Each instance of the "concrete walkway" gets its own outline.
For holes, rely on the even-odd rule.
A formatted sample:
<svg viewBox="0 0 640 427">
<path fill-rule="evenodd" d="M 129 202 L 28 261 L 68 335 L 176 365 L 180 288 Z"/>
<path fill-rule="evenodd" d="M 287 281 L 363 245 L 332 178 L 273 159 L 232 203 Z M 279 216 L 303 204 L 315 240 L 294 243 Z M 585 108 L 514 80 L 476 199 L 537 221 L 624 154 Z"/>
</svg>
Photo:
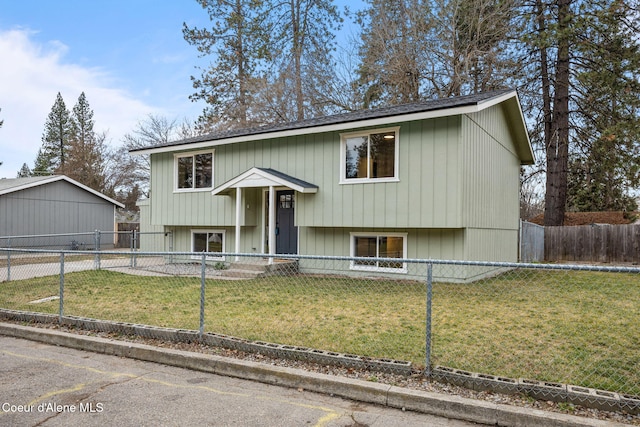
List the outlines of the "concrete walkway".
<svg viewBox="0 0 640 427">
<path fill-rule="evenodd" d="M 65 261 L 64 266 L 64 274 L 68 273 L 98 269 L 107 269 L 111 271 L 116 271 L 128 274 L 148 276 L 164 276 L 168 275 L 160 272 L 147 270 L 144 268 L 156 265 L 163 265 L 165 262 L 162 257 L 151 257 L 139 258 L 136 262 L 138 268 L 130 268 L 131 262 L 129 257 L 115 258 L 111 257 L 97 261 L 94 259 L 88 259 L 80 261 Z M 61 271 L 60 262 L 54 262 L 52 263 L 14 264 L 10 266 L 10 271 L 7 266 L 0 268 L 0 282 L 11 280 L 23 280 L 32 278 L 59 275 Z"/>
</svg>

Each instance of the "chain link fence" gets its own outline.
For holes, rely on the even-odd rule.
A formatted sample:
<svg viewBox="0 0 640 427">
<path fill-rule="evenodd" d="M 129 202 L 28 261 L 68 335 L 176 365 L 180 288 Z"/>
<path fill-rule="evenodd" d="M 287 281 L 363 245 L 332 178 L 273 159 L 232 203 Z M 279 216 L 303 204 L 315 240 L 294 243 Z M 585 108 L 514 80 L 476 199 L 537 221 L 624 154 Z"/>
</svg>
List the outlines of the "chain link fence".
<svg viewBox="0 0 640 427">
<path fill-rule="evenodd" d="M 136 230 L 124 231 L 109 231 L 95 230 L 85 232 L 15 236 L 0 236 L 0 248 L 36 249 L 78 251 L 97 251 L 112 250 L 118 248 L 134 251 L 140 248 L 141 243 L 145 244 L 150 247 L 166 247 L 168 251 L 173 251 L 173 237 L 171 232 L 141 232 Z"/>
<path fill-rule="evenodd" d="M 640 411 L 640 301 L 640 268 L 575 265 L 559 265 L 367 258 L 292 256 L 169 252 L 67 251 L 23 250 L 4 248 L 0 252 L 0 309 L 16 312 L 42 313 L 64 323 L 158 339 L 192 340 L 229 348 L 322 363 L 333 363 L 397 373 L 421 372 L 429 377 L 474 388 L 526 393 L 545 400 L 573 398 L 575 403 L 609 402 L 630 411 Z"/>
</svg>

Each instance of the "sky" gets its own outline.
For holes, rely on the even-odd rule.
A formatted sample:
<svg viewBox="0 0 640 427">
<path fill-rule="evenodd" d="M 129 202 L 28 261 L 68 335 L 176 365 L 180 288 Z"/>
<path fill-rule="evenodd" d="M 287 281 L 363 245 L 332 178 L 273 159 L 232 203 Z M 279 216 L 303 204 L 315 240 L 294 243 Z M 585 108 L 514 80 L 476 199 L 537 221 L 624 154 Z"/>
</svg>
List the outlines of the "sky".
<svg viewBox="0 0 640 427">
<path fill-rule="evenodd" d="M 70 111 L 83 91 L 94 113 L 94 131 L 106 132 L 108 145 L 115 147 L 121 145 L 123 136 L 132 132 L 140 122 L 154 114 L 179 122 L 184 119 L 195 120 L 203 110 L 205 104 L 190 102 L 189 97 L 194 91 L 190 77 L 201 75 L 196 66 L 206 67 L 210 60 L 198 56 L 197 50 L 183 39 L 182 28 L 184 21 L 190 27 L 206 27 L 211 25 L 206 11 L 194 0 L 0 0 L 0 120 L 4 121 L 0 133 L 0 178 L 14 178 L 24 163 L 32 167 L 42 142 L 43 128 L 59 91 Z M 353 0 L 345 0 L 337 3 L 353 3 Z"/>
</svg>

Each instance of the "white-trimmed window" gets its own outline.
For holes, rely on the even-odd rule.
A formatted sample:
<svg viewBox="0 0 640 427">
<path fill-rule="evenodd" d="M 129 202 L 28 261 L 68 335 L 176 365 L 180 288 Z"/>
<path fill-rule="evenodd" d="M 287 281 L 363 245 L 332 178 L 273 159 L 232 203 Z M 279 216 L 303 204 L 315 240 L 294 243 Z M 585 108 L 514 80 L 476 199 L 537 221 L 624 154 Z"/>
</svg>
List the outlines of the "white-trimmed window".
<svg viewBox="0 0 640 427">
<path fill-rule="evenodd" d="M 406 258 L 407 248 L 407 233 L 358 233 L 350 233 L 351 245 L 351 257 L 376 258 L 396 258 L 401 259 Z M 351 262 L 350 268 L 356 270 L 382 271 L 386 272 L 407 273 L 407 266 L 405 262 L 389 260 L 381 261 L 376 259 L 368 260 L 364 259 Z"/>
<path fill-rule="evenodd" d="M 174 155 L 175 183 L 175 187 L 176 191 L 188 191 L 211 190 L 213 186 L 213 151 L 207 151 L 203 152 L 199 152 Z"/>
<path fill-rule="evenodd" d="M 222 253 L 225 252 L 225 230 L 192 230 L 191 249 L 192 252 Z M 211 256 L 206 259 L 220 260 L 224 260 L 223 256 L 215 257 L 217 256 Z"/>
<path fill-rule="evenodd" d="M 376 181 L 398 181 L 398 169 L 399 147 L 398 141 L 399 127 L 386 129 L 374 130 L 364 132 L 341 134 L 341 183 L 354 183 Z"/>
</svg>

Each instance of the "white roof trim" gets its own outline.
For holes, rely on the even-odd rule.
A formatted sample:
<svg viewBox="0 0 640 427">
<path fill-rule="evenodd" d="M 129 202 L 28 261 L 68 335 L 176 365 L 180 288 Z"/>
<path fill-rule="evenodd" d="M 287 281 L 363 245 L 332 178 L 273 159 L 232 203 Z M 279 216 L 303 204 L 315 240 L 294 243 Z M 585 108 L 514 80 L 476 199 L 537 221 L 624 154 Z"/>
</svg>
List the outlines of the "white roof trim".
<svg viewBox="0 0 640 427">
<path fill-rule="evenodd" d="M 396 115 L 392 116 L 324 125 L 319 125 L 310 127 L 252 134 L 235 137 L 184 144 L 138 150 L 130 153 L 133 155 L 139 155 L 160 153 L 193 150 L 215 146 L 266 139 L 279 138 L 337 131 L 342 131 L 373 126 L 378 126 L 443 117 L 476 113 L 513 98 L 518 99 L 516 91 L 512 91 L 496 97 L 479 102 L 475 105 L 470 105 L 432 110 L 428 111 Z M 524 117 L 520 111 L 521 117 L 524 123 Z"/>
<path fill-rule="evenodd" d="M 7 194 L 27 189 L 59 181 L 65 181 L 80 188 L 117 206 L 122 208 L 126 207 L 121 203 L 108 197 L 103 194 L 84 185 L 64 175 L 55 175 L 35 181 L 34 181 L 1 190 L 0 191 L 0 195 Z"/>
<path fill-rule="evenodd" d="M 290 188 L 301 193 L 317 193 L 317 187 L 306 187 L 282 177 L 277 176 L 257 167 L 253 167 L 240 175 L 228 181 L 215 189 L 210 193 L 213 195 L 227 195 L 229 190 L 233 188 L 238 188 L 276 186 L 282 186 Z"/>
</svg>

